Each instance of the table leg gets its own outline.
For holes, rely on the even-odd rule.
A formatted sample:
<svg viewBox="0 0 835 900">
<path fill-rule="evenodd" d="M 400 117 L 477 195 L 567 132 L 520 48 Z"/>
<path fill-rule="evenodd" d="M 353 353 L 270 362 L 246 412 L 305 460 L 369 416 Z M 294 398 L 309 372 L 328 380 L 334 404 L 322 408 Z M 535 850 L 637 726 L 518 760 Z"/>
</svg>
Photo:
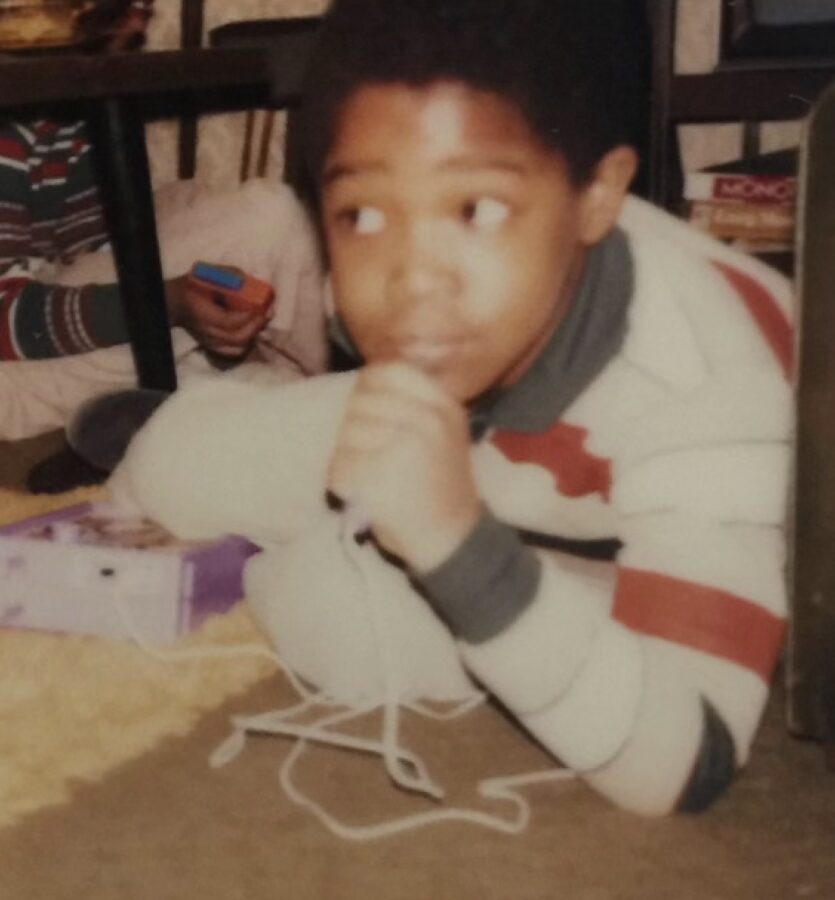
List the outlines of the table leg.
<svg viewBox="0 0 835 900">
<path fill-rule="evenodd" d="M 90 114 L 90 131 L 95 150 L 102 197 L 111 237 L 129 334 L 140 386 L 168 390 L 176 389 L 176 379 L 170 331 L 167 314 L 144 129 L 144 120 L 140 112 L 127 100 L 110 99 L 95 105 Z"/>
</svg>

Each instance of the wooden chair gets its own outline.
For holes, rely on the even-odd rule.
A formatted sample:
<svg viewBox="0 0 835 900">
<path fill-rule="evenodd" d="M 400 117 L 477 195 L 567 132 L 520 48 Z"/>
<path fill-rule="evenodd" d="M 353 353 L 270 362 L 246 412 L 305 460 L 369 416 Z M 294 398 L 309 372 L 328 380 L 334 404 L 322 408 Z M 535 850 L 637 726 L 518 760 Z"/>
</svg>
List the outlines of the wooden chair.
<svg viewBox="0 0 835 900">
<path fill-rule="evenodd" d="M 282 64 L 303 73 L 320 21 L 320 16 L 279 19 L 253 20 L 228 23 L 211 30 L 208 37 L 211 46 L 222 47 L 251 47 L 259 49 L 267 48 L 269 52 L 281 55 Z M 276 115 L 275 109 L 247 110 L 245 122 L 244 144 L 240 166 L 240 180 L 244 181 L 251 176 L 265 177 L 270 147 L 273 138 Z M 288 145 L 285 149 L 285 178 L 292 182 L 294 178 L 297 157 L 293 145 L 294 129 L 288 126 Z M 293 116 L 292 107 L 288 111 L 289 118 Z"/>
<path fill-rule="evenodd" d="M 321 17 L 317 16 L 244 20 L 227 23 L 211 30 L 207 36 L 209 45 L 216 47 L 251 47 L 257 51 L 268 47 L 269 52 L 281 55 L 283 67 L 303 72 Z M 263 177 L 266 172 L 270 145 L 274 137 L 276 113 L 273 109 L 246 111 L 244 143 L 238 174 L 241 181 L 253 176 Z M 191 178 L 195 175 L 198 134 L 196 117 L 187 117 L 181 120 L 178 172 L 180 178 Z M 204 40 L 203 0 L 182 0 L 182 47 L 200 47 Z M 296 165 L 292 144 L 293 129 L 288 127 L 288 144 L 285 154 L 285 178 L 291 182 Z M 287 115 L 292 119 L 292 108 Z"/>
</svg>

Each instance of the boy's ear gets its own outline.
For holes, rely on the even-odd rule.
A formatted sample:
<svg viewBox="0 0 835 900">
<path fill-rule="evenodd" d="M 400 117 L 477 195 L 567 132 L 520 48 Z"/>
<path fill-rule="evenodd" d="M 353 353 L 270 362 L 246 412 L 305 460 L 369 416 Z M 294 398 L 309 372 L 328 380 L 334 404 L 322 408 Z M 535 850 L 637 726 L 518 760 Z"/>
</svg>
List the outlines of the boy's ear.
<svg viewBox="0 0 835 900">
<path fill-rule="evenodd" d="M 619 145 L 606 153 L 597 164 L 591 180 L 583 189 L 581 216 L 581 240 L 589 247 L 602 240 L 614 226 L 619 216 L 622 206 L 638 167 L 638 159 L 636 151 L 628 145 Z"/>
</svg>

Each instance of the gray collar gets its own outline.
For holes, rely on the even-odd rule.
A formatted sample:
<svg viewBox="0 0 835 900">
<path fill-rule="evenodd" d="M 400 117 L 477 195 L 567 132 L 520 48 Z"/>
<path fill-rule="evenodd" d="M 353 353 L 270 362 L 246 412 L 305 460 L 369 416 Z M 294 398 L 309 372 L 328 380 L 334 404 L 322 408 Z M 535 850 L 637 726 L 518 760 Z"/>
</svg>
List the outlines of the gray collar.
<svg viewBox="0 0 835 900">
<path fill-rule="evenodd" d="M 524 432 L 540 432 L 552 425 L 603 369 L 621 347 L 627 332 L 627 315 L 634 288 L 634 264 L 627 237 L 620 228 L 616 228 L 604 240 L 589 251 L 584 272 L 567 314 L 536 361 L 517 383 L 505 390 L 493 392 L 477 401 L 471 413 L 471 431 L 476 439 L 491 427 Z M 337 316 L 329 322 L 330 337 L 354 358 L 360 360 L 361 356 Z"/>
<path fill-rule="evenodd" d="M 583 276 L 567 314 L 538 358 L 518 382 L 506 390 L 486 396 L 476 403 L 471 416 L 471 426 L 474 436 L 480 436 L 490 427 L 525 432 L 540 432 L 552 425 L 603 369 L 622 346 L 627 332 L 627 315 L 634 288 L 634 265 L 627 237 L 618 227 L 603 241 L 589 251 Z"/>
</svg>

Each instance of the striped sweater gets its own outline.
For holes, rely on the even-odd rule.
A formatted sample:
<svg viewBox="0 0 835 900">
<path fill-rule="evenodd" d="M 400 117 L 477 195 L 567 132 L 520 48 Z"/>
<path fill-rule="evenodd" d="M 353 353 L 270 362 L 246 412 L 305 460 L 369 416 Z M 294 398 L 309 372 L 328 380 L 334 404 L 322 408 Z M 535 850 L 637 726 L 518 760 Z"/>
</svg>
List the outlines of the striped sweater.
<svg viewBox="0 0 835 900">
<path fill-rule="evenodd" d="M 423 593 L 456 639 L 461 661 L 547 749 L 615 804 L 646 814 L 702 810 L 721 794 L 747 759 L 782 643 L 786 612 L 784 524 L 792 426 L 792 317 L 790 288 L 781 276 L 632 197 L 620 221 L 629 263 L 624 298 L 616 278 L 600 277 L 590 289 L 591 309 L 625 311 L 623 332 L 592 372 L 578 375 L 578 354 L 559 355 L 560 331 L 530 371 L 489 409 L 472 448 L 472 465 L 487 513 L 461 548 L 437 570 L 419 575 Z M 321 528 L 327 468 L 353 375 L 318 378 L 276 390 L 232 383 L 187 389 L 164 404 L 132 445 L 113 486 L 183 537 L 208 537 L 228 531 L 243 533 L 286 560 L 313 532 L 334 543 L 320 557 L 340 558 L 337 531 Z M 570 553 L 581 542 L 611 551 L 612 560 L 589 563 Z M 305 591 L 315 595 L 329 567 L 323 562 L 309 571 Z M 293 601 L 284 591 L 270 599 L 276 606 Z M 606 314 L 593 330 L 606 330 Z M 576 385 L 567 397 L 562 382 Z"/>
<path fill-rule="evenodd" d="M 82 122 L 57 122 L 41 120 L 32 122 L 0 121 L 0 360 L 36 359 L 68 355 L 125 342 L 128 336 L 116 284 L 65 287 L 50 283 L 47 273 L 103 246 L 108 239 L 91 159 L 91 147 Z M 125 15 L 136 29 L 147 21 L 153 0 L 134 0 Z"/>
</svg>

